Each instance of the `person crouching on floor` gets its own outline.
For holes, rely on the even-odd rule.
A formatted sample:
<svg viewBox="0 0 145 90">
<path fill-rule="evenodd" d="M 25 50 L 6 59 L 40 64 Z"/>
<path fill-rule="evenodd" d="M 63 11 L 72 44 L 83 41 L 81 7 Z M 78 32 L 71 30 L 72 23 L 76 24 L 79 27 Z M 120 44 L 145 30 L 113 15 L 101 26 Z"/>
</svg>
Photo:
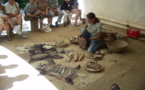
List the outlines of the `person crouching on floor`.
<svg viewBox="0 0 145 90">
<path fill-rule="evenodd" d="M 97 51 L 102 48 L 101 46 L 101 42 L 100 42 L 102 38 L 101 39 L 102 35 L 102 27 L 100 21 L 95 15 L 95 14 L 91 12 L 92 13 L 88 13 L 86 16 L 86 19 L 87 21 L 85 25 L 85 29 L 84 27 L 81 32 L 83 33 L 79 36 L 83 38 L 84 38 L 85 44 L 87 47 L 88 45 L 88 55 L 93 54 Z"/>
</svg>

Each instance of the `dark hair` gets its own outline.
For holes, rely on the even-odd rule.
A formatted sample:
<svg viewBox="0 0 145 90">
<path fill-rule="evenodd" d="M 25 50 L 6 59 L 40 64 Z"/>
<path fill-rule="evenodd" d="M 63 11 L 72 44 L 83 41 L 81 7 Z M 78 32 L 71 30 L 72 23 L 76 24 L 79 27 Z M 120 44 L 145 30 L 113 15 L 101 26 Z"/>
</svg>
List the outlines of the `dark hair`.
<svg viewBox="0 0 145 90">
<path fill-rule="evenodd" d="M 100 21 L 95 15 L 95 14 L 91 12 L 86 15 L 87 17 L 87 18 L 91 19 L 95 19 L 94 22 L 95 23 L 99 23 Z"/>
</svg>

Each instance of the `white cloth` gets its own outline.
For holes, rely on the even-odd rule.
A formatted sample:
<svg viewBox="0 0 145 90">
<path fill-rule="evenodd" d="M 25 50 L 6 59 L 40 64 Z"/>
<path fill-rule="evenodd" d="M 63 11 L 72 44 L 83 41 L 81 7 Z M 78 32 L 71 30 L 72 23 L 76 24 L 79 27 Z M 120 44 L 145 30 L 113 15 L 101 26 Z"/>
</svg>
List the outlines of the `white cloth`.
<svg viewBox="0 0 145 90">
<path fill-rule="evenodd" d="M 72 16 L 72 13 L 68 13 L 64 10 L 61 11 L 64 13 L 64 21 L 67 22 L 67 16 L 68 16 L 70 20 Z"/>
</svg>

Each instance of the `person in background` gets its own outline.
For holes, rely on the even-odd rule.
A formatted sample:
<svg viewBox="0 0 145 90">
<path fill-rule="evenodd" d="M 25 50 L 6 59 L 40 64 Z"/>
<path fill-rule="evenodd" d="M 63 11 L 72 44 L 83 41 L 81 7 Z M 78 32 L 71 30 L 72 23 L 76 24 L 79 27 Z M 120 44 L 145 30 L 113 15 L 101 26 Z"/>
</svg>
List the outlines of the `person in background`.
<svg viewBox="0 0 145 90">
<path fill-rule="evenodd" d="M 7 33 L 8 41 L 11 41 L 12 40 L 10 34 L 9 22 L 8 21 L 3 19 L 3 18 L 0 17 L 0 43 L 2 43 L 3 39 L 2 41 L 1 34 L 4 29 L 5 29 Z M 5 8 L 3 4 L 2 5 L 2 0 L 0 0 L 0 7 L 2 10 L 3 11 L 4 11 L 4 7 Z M 2 20 L 2 21 L 1 22 L 1 20 Z"/>
<path fill-rule="evenodd" d="M 91 57 L 93 53 L 94 54 L 97 50 L 101 49 L 101 42 L 100 42 L 102 38 L 102 27 L 100 21 L 95 15 L 95 14 L 91 12 L 87 14 L 86 17 L 87 23 L 86 21 L 85 28 L 82 29 L 82 34 L 81 35 L 84 39 L 85 37 L 86 46 L 88 46 L 88 56 L 86 57 L 90 58 L 90 55 Z M 87 29 L 88 27 L 88 31 Z"/>
<path fill-rule="evenodd" d="M 6 16 L 7 15 L 13 20 L 11 21 L 13 25 L 17 24 L 18 26 L 17 34 L 20 35 L 21 38 L 25 39 L 28 37 L 23 34 L 22 33 L 22 15 L 20 14 L 19 5 L 16 1 L 15 3 L 15 0 L 8 0 L 8 1 L 5 5 Z M 11 30 L 10 32 L 12 32 Z"/>
<path fill-rule="evenodd" d="M 15 28 L 14 27 L 11 22 L 10 20 L 12 19 L 8 16 L 4 14 L 5 10 L 5 8 L 3 4 L 2 6 L 2 1 L 0 0 L 0 5 L 1 3 L 0 8 L 0 18 L 2 19 L 0 19 L 2 23 L 5 30 L 6 30 L 6 28 L 3 22 L 5 21 L 3 20 L 7 20 L 11 27 L 11 28 Z"/>
<path fill-rule="evenodd" d="M 40 30 L 39 31 L 43 33 L 44 33 L 43 29 L 42 28 L 43 21 L 45 17 L 49 17 L 48 12 L 48 6 L 46 1 L 42 0 L 37 0 L 36 2 L 37 10 L 41 13 L 39 14 L 40 18 Z M 52 16 L 51 15 L 51 17 L 52 17 Z"/>
<path fill-rule="evenodd" d="M 35 17 L 35 16 L 39 15 L 39 13 L 41 12 L 37 11 L 37 7 L 35 3 L 34 4 L 35 0 L 30 0 L 30 2 L 25 6 L 24 11 L 25 15 L 31 17 Z"/>
<path fill-rule="evenodd" d="M 70 0 L 70 5 L 71 5 L 70 9 L 72 14 L 76 14 L 75 19 L 75 24 L 73 25 L 78 26 L 80 26 L 77 22 L 79 16 L 81 21 L 82 17 L 81 19 L 81 11 L 78 7 L 80 6 L 78 6 L 79 4 L 77 0 Z"/>
<path fill-rule="evenodd" d="M 58 14 L 58 17 L 56 22 L 55 23 L 55 27 L 59 27 L 58 22 L 62 22 L 61 21 L 63 14 L 63 12 L 59 10 L 59 12 L 57 8 L 58 8 L 58 0 L 46 0 L 46 3 L 47 1 L 49 11 L 48 11 L 51 16 L 53 16 L 53 17 L 48 18 L 48 23 L 50 23 L 50 27 L 53 28 L 54 26 L 52 24 L 52 20 L 54 16 L 56 14 Z"/>
<path fill-rule="evenodd" d="M 69 1 L 71 0 L 67 0 L 63 1 L 61 5 L 61 9 L 64 14 L 64 27 L 69 24 L 71 23 L 71 17 L 72 15 L 70 10 L 70 6 Z"/>
</svg>

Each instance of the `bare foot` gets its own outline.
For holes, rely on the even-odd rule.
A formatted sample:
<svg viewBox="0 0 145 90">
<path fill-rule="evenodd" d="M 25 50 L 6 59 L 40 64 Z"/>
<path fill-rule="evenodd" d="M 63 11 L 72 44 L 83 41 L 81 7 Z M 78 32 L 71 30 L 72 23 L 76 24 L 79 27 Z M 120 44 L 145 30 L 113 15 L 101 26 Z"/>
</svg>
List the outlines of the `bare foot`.
<svg viewBox="0 0 145 90">
<path fill-rule="evenodd" d="M 81 26 L 78 24 L 74 24 L 74 26 Z"/>
<path fill-rule="evenodd" d="M 42 33 L 43 33 L 45 32 L 41 29 L 38 30 Z"/>
</svg>

